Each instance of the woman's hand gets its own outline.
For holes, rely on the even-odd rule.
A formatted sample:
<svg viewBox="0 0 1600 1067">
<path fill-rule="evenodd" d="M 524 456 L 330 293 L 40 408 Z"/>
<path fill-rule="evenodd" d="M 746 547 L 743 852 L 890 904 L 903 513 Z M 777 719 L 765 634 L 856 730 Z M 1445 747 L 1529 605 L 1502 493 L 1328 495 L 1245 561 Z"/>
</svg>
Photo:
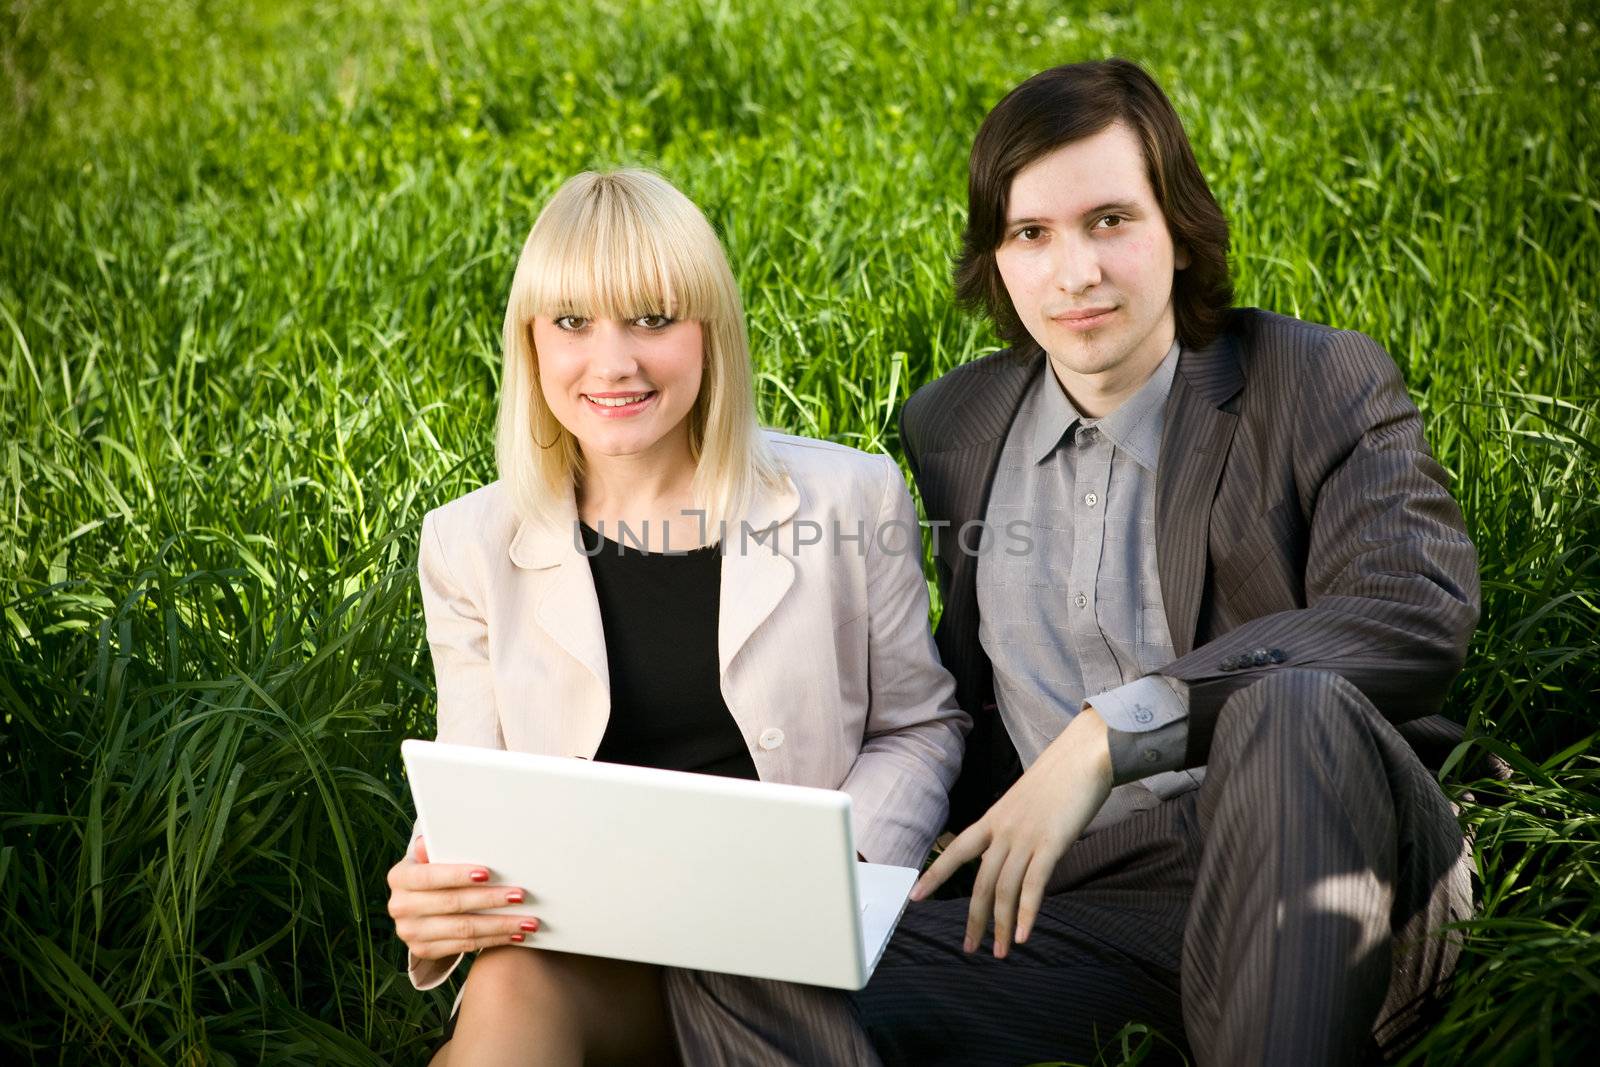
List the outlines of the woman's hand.
<svg viewBox="0 0 1600 1067">
<path fill-rule="evenodd" d="M 491 876 L 487 869 L 465 864 L 429 864 L 424 841 L 420 834 L 405 858 L 390 869 L 386 878 L 391 889 L 388 912 L 395 921 L 397 934 L 417 959 L 447 958 L 473 950 L 523 942 L 539 925 L 537 917 L 518 915 L 477 915 L 472 912 L 524 902 L 527 893 L 520 887 L 486 884 Z"/>
</svg>

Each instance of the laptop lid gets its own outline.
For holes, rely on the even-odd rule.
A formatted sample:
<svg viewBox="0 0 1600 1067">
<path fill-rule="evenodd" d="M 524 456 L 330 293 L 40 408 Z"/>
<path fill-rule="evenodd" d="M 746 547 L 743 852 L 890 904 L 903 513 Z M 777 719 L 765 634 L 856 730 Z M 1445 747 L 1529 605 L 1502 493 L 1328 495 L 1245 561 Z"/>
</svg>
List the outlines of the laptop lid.
<svg viewBox="0 0 1600 1067">
<path fill-rule="evenodd" d="M 850 989 L 862 987 L 887 937 L 885 909 L 897 919 L 905 897 L 875 906 L 873 946 L 864 947 L 848 795 L 838 791 L 408 739 L 401 750 L 432 861 L 485 865 L 494 880 L 527 889 L 527 903 L 493 910 L 497 913 L 538 915 L 541 924 L 531 947 Z"/>
</svg>

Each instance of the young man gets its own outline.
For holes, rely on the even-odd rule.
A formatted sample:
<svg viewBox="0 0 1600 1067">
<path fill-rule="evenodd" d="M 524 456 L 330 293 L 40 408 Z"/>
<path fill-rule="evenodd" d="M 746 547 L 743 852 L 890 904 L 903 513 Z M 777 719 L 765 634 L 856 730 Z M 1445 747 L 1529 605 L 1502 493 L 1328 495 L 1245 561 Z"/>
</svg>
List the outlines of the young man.
<svg viewBox="0 0 1600 1067">
<path fill-rule="evenodd" d="M 945 605 L 936 639 L 975 725 L 951 806 L 956 838 L 930 868 L 855 1012 L 886 1063 L 1006 1064 L 1089 1057 L 1127 1022 L 1149 1023 L 1203 1064 L 1364 1063 L 1414 1040 L 1459 951 L 1439 927 L 1471 913 L 1470 858 L 1452 808 L 1418 752 L 1437 762 L 1460 731 L 1433 714 L 1460 666 L 1479 610 L 1475 552 L 1393 361 L 1369 338 L 1252 309 L 1231 309 L 1226 225 L 1168 99 L 1137 65 L 1116 60 L 1057 67 L 1020 85 L 987 116 L 971 152 L 968 222 L 957 272 L 958 296 L 988 313 L 1011 348 L 955 369 L 917 392 L 903 411 L 902 438 L 938 540 L 935 563 Z M 785 997 L 730 983 L 713 991 L 725 1033 L 737 1018 L 747 1062 L 806 1062 L 806 1043 L 870 1062 L 828 998 Z M 969 897 L 927 899 L 960 866 L 979 860 Z"/>
</svg>

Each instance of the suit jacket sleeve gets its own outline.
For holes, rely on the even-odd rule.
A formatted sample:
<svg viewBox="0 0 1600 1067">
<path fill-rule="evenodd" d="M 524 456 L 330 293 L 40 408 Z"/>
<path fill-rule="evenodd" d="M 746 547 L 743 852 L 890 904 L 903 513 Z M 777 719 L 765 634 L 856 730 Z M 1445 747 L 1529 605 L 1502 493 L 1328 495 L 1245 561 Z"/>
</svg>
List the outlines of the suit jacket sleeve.
<svg viewBox="0 0 1600 1067">
<path fill-rule="evenodd" d="M 466 587 L 456 578 L 437 528 L 436 513 L 430 512 L 423 520 L 420 538 L 418 568 L 428 640 L 435 671 L 438 696 L 437 741 L 504 749 L 496 707 L 486 623 Z M 421 961 L 407 951 L 407 972 L 415 989 L 431 989 L 443 983 L 461 961 L 461 956 Z M 420 822 L 413 830 L 412 842 L 420 831 Z"/>
<path fill-rule="evenodd" d="M 1396 365 L 1376 343 L 1357 332 L 1333 333 L 1308 366 L 1292 412 L 1294 482 L 1309 526 L 1305 570 L 1305 608 L 1258 616 L 1169 664 L 1161 673 L 1189 684 L 1190 730 L 1185 766 L 1204 765 L 1223 701 L 1267 671 L 1294 668 L 1331 671 L 1355 684 L 1387 719 L 1397 724 L 1435 711 L 1462 662 L 1480 609 L 1477 559 L 1460 511 L 1446 488 L 1446 476 L 1425 443 L 1419 412 L 1409 399 Z"/>
<path fill-rule="evenodd" d="M 877 514 L 867 530 L 868 658 L 870 701 L 865 740 L 841 788 L 851 796 L 858 834 L 857 849 L 871 862 L 920 867 L 948 813 L 948 790 L 960 768 L 964 736 L 972 721 L 955 703 L 953 678 L 941 665 L 928 626 L 929 609 L 927 588 L 921 565 L 921 537 L 913 502 L 896 463 L 884 456 L 882 498 Z"/>
</svg>

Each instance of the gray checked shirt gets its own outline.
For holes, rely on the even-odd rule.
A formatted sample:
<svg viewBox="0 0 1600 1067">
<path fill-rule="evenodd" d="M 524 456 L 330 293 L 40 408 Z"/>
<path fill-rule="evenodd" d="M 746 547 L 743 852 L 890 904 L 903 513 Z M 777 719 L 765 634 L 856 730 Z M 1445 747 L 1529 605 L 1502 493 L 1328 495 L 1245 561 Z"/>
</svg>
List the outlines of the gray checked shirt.
<svg viewBox="0 0 1600 1067">
<path fill-rule="evenodd" d="M 1106 803 L 1084 832 L 1093 832 L 1199 785 L 1205 769 L 1181 770 L 1188 730 L 1188 686 L 1154 673 L 1174 658 L 1157 572 L 1154 523 L 1156 473 L 1166 405 L 1181 348 L 1175 341 L 1151 378 L 1116 410 L 1097 420 L 1080 416 L 1048 365 L 1025 396 L 1006 438 L 985 515 L 988 528 L 1012 530 L 1008 523 L 1024 522 L 1029 545 L 1014 537 L 990 539 L 976 566 L 980 641 L 993 666 L 998 710 L 1024 766 L 1030 766 L 1081 709 L 1091 704 L 1109 724 L 1114 787 Z"/>
</svg>

